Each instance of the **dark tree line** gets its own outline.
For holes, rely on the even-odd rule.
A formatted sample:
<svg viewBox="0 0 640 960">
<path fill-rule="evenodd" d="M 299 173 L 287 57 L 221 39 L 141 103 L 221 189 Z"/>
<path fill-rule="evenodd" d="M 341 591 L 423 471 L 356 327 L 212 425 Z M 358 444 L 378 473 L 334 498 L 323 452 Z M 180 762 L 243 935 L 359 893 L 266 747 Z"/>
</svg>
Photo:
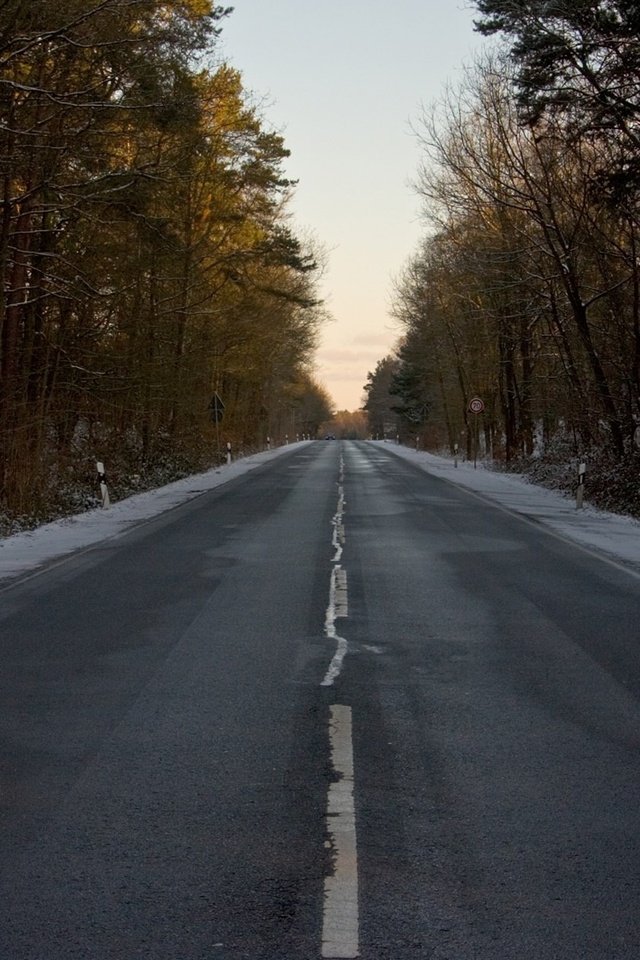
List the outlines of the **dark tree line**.
<svg viewBox="0 0 640 960">
<path fill-rule="evenodd" d="M 425 411 L 424 422 L 416 427 L 433 446 L 462 445 L 471 432 L 469 401 L 476 394 L 486 402 L 481 427 L 487 452 L 507 460 L 544 454 L 560 443 L 579 457 L 601 455 L 622 467 L 636 459 L 633 438 L 640 419 L 640 15 L 637 3 L 602 0 L 527 0 L 477 0 L 479 30 L 501 41 L 469 71 L 463 85 L 422 116 L 416 130 L 424 152 L 416 186 L 423 200 L 428 231 L 396 287 L 395 312 L 404 329 L 392 389 L 400 394 L 399 412 L 409 430 L 417 398 Z"/>
<path fill-rule="evenodd" d="M 55 0 L 34 3 L 5 0 L 0 5 L 0 507 L 8 516 L 65 509 L 61 499 L 65 485 L 86 474 L 95 458 L 111 461 L 112 471 L 143 474 L 168 461 L 188 468 L 212 461 L 216 438 L 208 404 L 215 391 L 224 398 L 224 436 L 238 445 L 264 444 L 266 437 L 314 431 L 330 413 L 328 398 L 313 380 L 309 366 L 323 312 L 313 287 L 317 260 L 287 225 L 286 204 L 292 186 L 281 171 L 288 153 L 281 137 L 268 130 L 246 97 L 239 73 L 222 64 L 212 69 L 216 37 L 229 10 L 202 0 Z"/>
</svg>

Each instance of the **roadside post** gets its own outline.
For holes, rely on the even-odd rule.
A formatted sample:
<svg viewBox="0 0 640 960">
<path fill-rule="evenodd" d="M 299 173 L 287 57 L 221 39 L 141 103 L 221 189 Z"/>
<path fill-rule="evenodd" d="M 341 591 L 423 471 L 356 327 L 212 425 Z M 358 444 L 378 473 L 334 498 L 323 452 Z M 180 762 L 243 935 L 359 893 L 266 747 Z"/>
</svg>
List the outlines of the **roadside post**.
<svg viewBox="0 0 640 960">
<path fill-rule="evenodd" d="M 267 449 L 270 450 L 271 448 L 271 439 L 268 435 L 267 437 Z"/>
<path fill-rule="evenodd" d="M 231 464 L 232 460 L 231 443 L 229 440 L 227 443 L 227 464 Z"/>
<path fill-rule="evenodd" d="M 104 462 L 97 461 L 96 464 L 100 489 L 101 499 L 101 505 L 103 509 L 110 507 L 110 501 L 104 465 Z"/>
<path fill-rule="evenodd" d="M 576 509 L 583 509 L 584 487 L 584 483 L 586 471 L 586 462 L 581 462 L 579 466 L 578 475 L 578 483 L 576 493 Z"/>
<path fill-rule="evenodd" d="M 477 459 L 479 440 L 479 426 L 478 415 L 484 412 L 485 406 L 483 400 L 478 397 L 473 397 L 469 402 L 468 411 L 474 415 L 475 422 L 474 429 L 474 469 L 477 469 Z"/>
<path fill-rule="evenodd" d="M 454 443 L 454 468 L 458 468 L 458 455 L 459 447 L 458 442 Z"/>
</svg>

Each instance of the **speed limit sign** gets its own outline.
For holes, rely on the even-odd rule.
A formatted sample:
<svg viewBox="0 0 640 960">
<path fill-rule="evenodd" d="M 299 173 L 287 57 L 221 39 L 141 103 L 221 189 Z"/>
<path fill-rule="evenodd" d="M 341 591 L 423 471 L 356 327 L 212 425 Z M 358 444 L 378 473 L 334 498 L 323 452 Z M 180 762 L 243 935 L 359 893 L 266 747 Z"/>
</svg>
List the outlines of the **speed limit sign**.
<svg viewBox="0 0 640 960">
<path fill-rule="evenodd" d="M 470 400 L 468 408 L 471 413 L 478 414 L 482 413 L 484 411 L 485 407 L 484 403 L 482 399 L 478 397 L 475 397 Z"/>
</svg>

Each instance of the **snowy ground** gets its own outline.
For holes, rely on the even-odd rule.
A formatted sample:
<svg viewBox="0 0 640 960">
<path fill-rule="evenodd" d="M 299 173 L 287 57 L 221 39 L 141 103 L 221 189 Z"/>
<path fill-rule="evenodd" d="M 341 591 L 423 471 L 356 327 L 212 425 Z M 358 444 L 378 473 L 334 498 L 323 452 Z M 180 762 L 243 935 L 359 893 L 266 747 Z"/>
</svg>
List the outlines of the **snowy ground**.
<svg viewBox="0 0 640 960">
<path fill-rule="evenodd" d="M 466 488 L 512 512 L 523 515 L 533 522 L 545 525 L 556 535 L 604 555 L 612 562 L 621 564 L 640 575 L 640 522 L 601 511 L 586 505 L 581 511 L 576 510 L 575 502 L 558 493 L 531 484 L 518 476 L 496 473 L 461 461 L 456 469 L 452 461 L 385 442 L 376 442 L 389 452 L 409 460 L 425 471 Z M 97 509 L 0 540 L 0 580 L 6 580 L 35 570 L 70 553 L 87 548 L 96 543 L 119 535 L 133 527 L 204 493 L 292 449 L 292 445 L 261 453 L 222 467 L 175 482 L 159 489 L 138 494 L 116 504 L 107 510 Z"/>
</svg>

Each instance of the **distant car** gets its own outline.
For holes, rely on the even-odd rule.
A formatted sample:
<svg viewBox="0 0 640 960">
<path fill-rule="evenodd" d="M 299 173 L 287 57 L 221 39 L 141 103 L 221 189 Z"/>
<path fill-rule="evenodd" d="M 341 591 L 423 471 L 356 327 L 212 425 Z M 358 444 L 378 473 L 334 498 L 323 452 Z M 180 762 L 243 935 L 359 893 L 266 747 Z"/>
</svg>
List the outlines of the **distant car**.
<svg viewBox="0 0 640 960">
<path fill-rule="evenodd" d="M 325 437 L 326 440 L 335 440 L 335 435 L 331 434 L 327 434 Z"/>
</svg>

